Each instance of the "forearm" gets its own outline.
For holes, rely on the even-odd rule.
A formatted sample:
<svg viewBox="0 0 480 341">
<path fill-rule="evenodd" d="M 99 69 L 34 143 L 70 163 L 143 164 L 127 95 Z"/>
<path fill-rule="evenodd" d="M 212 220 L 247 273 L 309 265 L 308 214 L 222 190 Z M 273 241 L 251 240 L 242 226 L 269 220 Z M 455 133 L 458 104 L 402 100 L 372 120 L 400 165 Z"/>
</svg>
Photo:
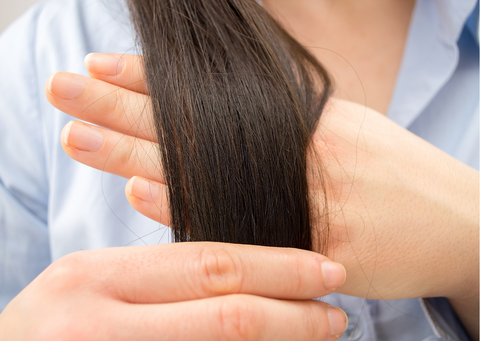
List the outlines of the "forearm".
<svg viewBox="0 0 480 341">
<path fill-rule="evenodd" d="M 461 299 L 449 299 L 449 301 L 465 328 L 473 340 L 479 340 L 479 302 L 478 285 L 476 291 L 472 297 Z"/>
<path fill-rule="evenodd" d="M 479 340 L 479 182 L 478 172 L 472 172 L 471 178 L 462 178 L 465 195 L 461 203 L 457 203 L 457 207 L 461 207 L 462 218 L 465 218 L 464 222 L 465 226 L 459 226 L 457 230 L 460 236 L 457 249 L 458 263 L 463 265 L 460 269 L 458 277 L 462 279 L 461 284 L 456 294 L 452 294 L 448 299 L 454 310 L 473 340 Z"/>
<path fill-rule="evenodd" d="M 437 173 L 437 187 L 441 192 L 442 209 L 438 211 L 438 218 L 436 228 L 445 231 L 444 237 L 449 241 L 443 244 L 444 250 L 441 251 L 447 256 L 443 262 L 435 262 L 435 281 L 431 283 L 436 285 L 441 291 L 434 292 L 434 296 L 443 296 L 447 297 L 454 310 L 473 340 L 479 340 L 479 172 L 457 161 L 447 162 L 442 172 Z M 443 284 L 439 283 L 439 279 L 444 279 Z"/>
</svg>

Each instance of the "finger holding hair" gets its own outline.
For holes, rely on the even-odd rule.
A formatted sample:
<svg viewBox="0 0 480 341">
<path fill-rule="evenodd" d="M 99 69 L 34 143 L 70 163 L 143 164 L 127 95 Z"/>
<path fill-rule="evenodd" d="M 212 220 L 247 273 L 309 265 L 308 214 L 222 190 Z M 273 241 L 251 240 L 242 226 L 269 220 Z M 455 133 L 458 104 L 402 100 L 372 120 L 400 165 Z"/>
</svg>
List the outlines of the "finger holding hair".
<svg viewBox="0 0 480 341">
<path fill-rule="evenodd" d="M 151 104 L 149 96 L 96 79 L 66 72 L 57 72 L 48 79 L 45 89 L 46 96 L 52 105 L 63 112 L 79 119 L 128 135 L 156 142 L 157 137 Z"/>
<path fill-rule="evenodd" d="M 343 266 L 320 254 L 309 251 L 287 248 L 265 247 L 249 245 L 203 242 L 187 242 L 174 244 L 135 247 L 98 250 L 74 254 L 67 257 L 56 265 L 56 270 L 74 267 L 86 270 L 78 285 L 98 281 L 98 290 L 107 292 L 112 298 L 126 302 L 151 304 L 176 302 L 235 294 L 247 294 L 279 299 L 302 300 L 324 296 L 333 292 L 344 283 L 346 276 Z"/>
<path fill-rule="evenodd" d="M 90 53 L 85 58 L 85 66 L 90 76 L 99 80 L 130 90 L 143 94 L 148 94 L 147 84 L 144 71 L 143 57 L 138 55 L 103 53 Z"/>
<path fill-rule="evenodd" d="M 151 180 L 137 176 L 133 176 L 128 182 L 125 189 L 126 197 L 133 208 L 143 215 L 166 226 L 172 226 L 168 200 L 168 187 L 164 184 Z"/>
<path fill-rule="evenodd" d="M 104 128 L 77 121 L 71 121 L 63 128 L 61 136 L 61 143 L 66 153 L 75 160 L 91 167 L 126 178 L 130 178 L 136 175 L 151 179 L 164 184 L 163 169 L 158 157 L 158 145 L 153 142 L 123 134 Z"/>
<path fill-rule="evenodd" d="M 325 303 L 311 300 L 301 301 L 284 301 L 249 295 L 230 295 L 184 302 L 159 305 L 135 305 L 131 311 L 131 305 L 124 307 L 124 311 L 129 311 L 135 317 L 122 323 L 122 327 L 127 330 L 118 340 L 131 340 L 137 338 L 143 340 L 186 340 L 209 341 L 258 341 L 262 340 L 289 341 L 293 340 L 312 341 L 329 341 L 338 339 L 347 327 L 347 317 L 343 311 Z M 121 308 L 118 313 L 123 314 Z"/>
<path fill-rule="evenodd" d="M 342 311 L 327 304 L 309 299 L 330 293 L 343 283 L 345 276 L 343 267 L 314 252 L 294 249 L 215 243 L 183 243 L 176 244 L 106 249 L 76 252 L 57 260 L 42 273 L 7 306 L 0 316 L 0 339 L 21 341 L 40 340 L 146 340 L 336 340 L 347 327 L 347 317 Z"/>
</svg>

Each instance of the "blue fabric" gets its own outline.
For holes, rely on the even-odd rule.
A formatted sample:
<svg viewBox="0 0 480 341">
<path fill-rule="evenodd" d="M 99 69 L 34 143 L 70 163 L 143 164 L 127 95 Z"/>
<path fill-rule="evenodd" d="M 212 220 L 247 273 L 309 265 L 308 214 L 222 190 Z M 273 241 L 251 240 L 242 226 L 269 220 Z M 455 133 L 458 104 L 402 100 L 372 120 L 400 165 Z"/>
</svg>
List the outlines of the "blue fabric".
<svg viewBox="0 0 480 341">
<path fill-rule="evenodd" d="M 116 246 L 168 243 L 171 236 L 166 228 L 142 216 L 131 208 L 124 196 L 125 179 L 84 166 L 70 159 L 62 150 L 59 139 L 62 127 L 72 118 L 52 107 L 44 97 L 44 86 L 47 79 L 54 71 L 67 71 L 87 75 L 82 60 L 90 52 L 137 53 L 125 6 L 114 0 L 51 0 L 33 7 L 0 37 L 0 310 L 53 261 L 73 251 Z M 478 14 L 471 14 L 478 3 L 474 0 L 417 0 L 401 67 L 388 115 L 391 119 L 465 163 L 477 169 L 479 164 Z M 334 294 L 324 299 L 344 309 L 350 317 L 350 325 L 342 340 L 469 340 L 445 299 L 376 301 Z"/>
<path fill-rule="evenodd" d="M 477 1 L 474 11 L 473 11 L 468 19 L 466 24 L 470 31 L 473 37 L 476 39 L 477 43 L 479 42 L 479 4 Z"/>
</svg>

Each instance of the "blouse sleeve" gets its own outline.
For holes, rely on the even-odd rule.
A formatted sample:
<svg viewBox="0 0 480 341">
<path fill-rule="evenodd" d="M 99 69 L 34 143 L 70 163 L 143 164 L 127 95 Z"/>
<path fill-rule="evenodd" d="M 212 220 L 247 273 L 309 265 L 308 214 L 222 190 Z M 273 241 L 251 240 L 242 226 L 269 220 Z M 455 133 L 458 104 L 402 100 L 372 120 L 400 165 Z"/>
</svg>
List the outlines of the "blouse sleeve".
<svg viewBox="0 0 480 341">
<path fill-rule="evenodd" d="M 43 126 L 41 120 L 39 98 L 40 94 L 36 75 L 39 65 L 35 65 L 36 26 L 39 13 L 42 5 L 37 5 L 31 9 L 4 32 L 0 39 L 0 311 L 27 285 L 50 264 L 49 234 L 47 225 L 48 217 L 48 184 L 45 155 Z"/>
</svg>

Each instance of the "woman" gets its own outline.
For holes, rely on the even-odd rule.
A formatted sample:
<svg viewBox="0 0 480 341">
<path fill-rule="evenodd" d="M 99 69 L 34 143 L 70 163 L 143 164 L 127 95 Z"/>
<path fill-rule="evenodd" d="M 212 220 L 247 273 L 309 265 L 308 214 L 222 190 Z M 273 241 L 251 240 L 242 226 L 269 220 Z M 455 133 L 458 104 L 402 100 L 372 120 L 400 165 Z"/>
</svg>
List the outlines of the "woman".
<svg viewBox="0 0 480 341">
<path fill-rule="evenodd" d="M 344 200 L 340 197 L 337 202 L 341 205 L 350 205 L 343 211 L 356 213 L 339 218 L 332 225 L 339 225 L 340 246 L 336 248 L 337 254 L 328 255 L 334 260 L 339 260 L 346 265 L 349 279 L 341 289 L 342 293 L 372 298 L 394 299 L 394 298 L 409 298 L 410 297 L 448 296 L 453 306 L 462 307 L 455 310 L 470 331 L 475 329 L 468 317 L 472 314 L 463 309 L 466 306 L 460 298 L 469 297 L 468 292 L 472 292 L 471 286 L 476 286 L 469 282 L 472 278 L 470 269 L 475 268 L 475 257 L 468 257 L 477 246 L 467 243 L 474 239 L 475 233 L 462 226 L 472 226 L 474 229 L 476 217 L 469 220 L 468 218 L 476 215 L 470 212 L 475 211 L 475 205 L 472 205 L 472 201 L 479 200 L 472 196 L 469 187 L 476 186 L 475 179 L 479 175 L 459 163 L 452 160 L 426 143 L 413 137 L 387 120 L 382 118 L 376 114 L 368 112 L 365 114 L 362 111 L 358 112 L 358 107 L 339 102 L 333 102 L 329 110 L 327 109 L 321 122 L 323 127 L 322 133 L 328 136 L 328 139 L 318 139 L 319 148 L 322 148 L 322 141 L 326 140 L 327 142 L 322 149 L 322 158 L 325 158 L 326 168 L 337 183 L 342 183 L 342 179 L 335 178 L 335 175 L 347 175 L 349 180 L 355 180 L 355 191 L 344 191 L 339 193 L 348 193 L 349 201 Z M 233 331 L 240 332 L 240 335 L 245 337 L 250 336 L 242 333 L 245 329 L 249 333 L 264 331 L 267 337 L 279 339 L 284 336 L 285 339 L 307 339 L 315 333 L 332 332 L 333 335 L 340 334 L 344 327 L 340 321 L 338 328 L 331 327 L 328 331 L 328 323 L 325 315 L 322 315 L 321 304 L 313 306 L 312 302 L 299 302 L 294 304 L 291 302 L 262 299 L 261 296 L 266 296 L 271 298 L 290 299 L 305 299 L 325 294 L 325 291 L 308 291 L 315 287 L 315 281 L 322 280 L 317 277 L 305 280 L 307 287 L 292 293 L 292 288 L 278 287 L 280 278 L 282 280 L 287 274 L 278 273 L 268 275 L 266 279 L 273 278 L 273 282 L 264 282 L 269 284 L 265 289 L 259 283 L 246 286 L 240 289 L 223 285 L 217 286 L 215 291 L 210 288 L 207 294 L 197 292 L 197 295 L 180 291 L 175 298 L 175 291 L 171 287 L 163 288 L 164 291 L 171 294 L 166 297 L 157 297 L 144 288 L 135 295 L 135 291 L 126 290 L 126 297 L 122 296 L 121 299 L 129 302 L 145 303 L 175 302 L 224 293 L 238 293 L 252 294 L 247 296 L 230 295 L 223 298 L 233 300 L 233 306 L 238 306 L 238 299 L 245 299 L 247 309 L 250 307 L 249 313 L 261 311 L 273 312 L 264 315 L 268 316 L 264 326 L 259 326 L 254 323 L 259 321 L 254 318 L 247 324 L 250 328 L 233 328 Z M 49 190 L 37 187 L 45 183 L 44 181 L 33 181 L 32 175 L 26 178 L 31 181 L 22 181 L 22 184 L 31 184 L 39 190 L 30 192 L 13 183 L 8 176 L 1 176 L 13 198 L 22 198 L 27 211 L 17 207 L 17 211 L 10 212 L 5 221 L 11 224 L 4 224 L 6 230 L 8 228 L 13 230 L 15 226 L 28 226 L 24 223 L 19 223 L 23 220 L 37 217 L 30 221 L 29 228 L 33 230 L 23 233 L 15 232 L 13 237 L 23 241 L 20 245 L 27 245 L 32 236 L 44 236 L 40 240 L 47 238 L 46 231 L 41 228 L 41 222 L 47 219 L 39 213 L 43 211 L 40 203 L 46 201 L 44 199 L 45 192 L 50 192 L 52 201 L 48 209 L 51 216 L 49 220 L 53 257 L 56 258 L 62 254 L 68 253 L 66 249 L 62 250 L 59 247 L 80 249 L 79 244 L 63 243 L 59 244 L 59 239 L 64 232 L 60 230 L 60 223 L 62 219 L 68 219 L 68 239 L 78 239 L 81 244 L 90 240 L 88 236 L 75 235 L 75 231 L 85 233 L 86 230 L 94 233 L 99 223 L 102 223 L 103 218 L 95 222 L 92 221 L 90 230 L 88 226 L 73 226 L 70 220 L 85 214 L 81 212 L 82 209 L 77 200 L 75 202 L 67 197 L 77 197 L 85 193 L 89 215 L 81 218 L 85 222 L 96 216 L 91 215 L 98 209 L 97 195 L 93 195 L 92 201 L 91 187 L 87 191 L 85 187 L 85 181 L 91 182 L 97 173 L 91 173 L 93 171 L 81 168 L 64 160 L 59 163 L 60 153 L 53 152 L 46 158 L 54 179 Z M 426 313 L 423 313 L 419 301 L 415 300 L 400 301 L 401 307 L 396 307 L 393 302 L 379 301 L 380 304 L 369 302 L 369 310 L 361 308 L 364 301 L 356 305 L 350 302 L 341 302 L 345 297 L 337 299 L 348 314 L 348 309 L 353 307 L 353 312 L 350 313 L 354 316 L 356 315 L 360 322 L 355 322 L 353 327 L 359 333 L 359 326 L 364 326 L 363 339 L 374 339 L 375 336 L 380 339 L 399 339 L 401 337 L 390 329 L 386 332 L 385 329 L 391 328 L 388 321 L 382 321 L 382 318 L 387 316 L 383 313 L 380 315 L 372 313 L 372 309 L 384 310 L 392 306 L 389 314 L 396 313 L 393 326 L 403 325 L 403 329 L 408 322 L 409 330 L 402 331 L 405 339 L 412 339 L 412 337 L 427 337 L 434 334 L 449 333 L 453 339 L 455 337 L 462 339 L 461 327 L 448 319 L 453 316 L 448 308 L 438 308 L 438 304 L 443 304 L 443 301 L 438 300 L 423 300 Z M 111 120 L 101 121 L 103 118 L 98 113 L 104 113 L 102 105 L 111 105 L 115 98 L 112 99 L 106 96 L 104 102 L 96 102 L 97 106 L 91 104 L 104 94 L 112 93 L 107 83 L 89 82 L 89 90 L 82 94 L 84 95 L 73 100 L 62 100 L 61 97 L 71 95 L 76 88 L 82 90 L 81 84 L 83 80 L 77 77 L 63 76 L 63 78 L 55 76 L 50 83 L 49 91 L 56 97 L 50 96 L 51 101 L 62 110 L 84 119 L 121 131 L 129 127 L 118 122 L 118 127 L 108 126 L 108 122 L 115 122 Z M 115 266 L 111 265 L 116 263 L 106 251 L 102 253 L 91 253 L 90 261 L 84 259 L 88 256 L 72 258 L 71 256 L 67 262 L 64 261 L 63 266 L 54 267 L 53 270 L 41 276 L 40 278 L 16 298 L 2 316 L 2 322 L 4 327 L 9 320 L 9 326 L 15 326 L 15 321 L 25 321 L 25 313 L 17 307 L 23 306 L 22 302 L 31 302 L 34 306 L 42 306 L 42 303 L 38 301 L 41 292 L 45 293 L 45 286 L 56 282 L 55 279 L 61 279 L 66 269 L 72 269 L 73 264 L 78 264 L 77 270 L 84 266 L 91 271 L 93 264 L 101 265 L 100 268 L 107 264 L 113 273 L 111 280 L 118 283 L 119 273 L 115 271 Z M 108 149 L 108 144 L 102 144 L 100 150 L 85 154 L 85 146 L 75 145 L 75 136 L 78 138 L 78 125 L 69 125 L 69 134 L 64 134 L 67 151 L 78 160 L 95 167 L 130 177 L 131 175 L 143 175 L 148 178 L 149 173 L 141 170 L 115 167 L 116 162 L 125 160 L 124 149 L 121 145 L 123 142 L 128 147 L 128 138 L 117 139 L 120 144 L 113 151 Z M 43 316 L 47 321 L 38 320 L 38 328 L 46 333 L 59 333 L 59 335 L 67 335 L 68 337 L 73 337 L 73 331 L 78 333 L 88 333 L 87 330 L 80 327 L 91 325 L 92 319 L 85 323 L 85 309 L 80 309 L 79 315 L 82 319 L 76 319 L 78 326 L 73 327 L 71 322 L 62 325 L 66 326 L 63 330 L 53 328 L 52 325 L 44 322 L 54 321 L 53 316 L 58 316 L 58 310 L 51 309 L 52 317 L 48 318 L 48 313 Z M 461 73 L 464 67 L 470 67 L 470 60 L 474 60 L 474 54 L 469 53 L 472 39 L 466 29 L 459 42 L 461 59 L 456 71 L 444 87 L 452 86 L 452 82 L 467 82 L 469 78 Z M 99 66 L 99 59 L 90 61 L 89 70 L 96 77 L 112 83 L 119 82 L 119 85 L 125 85 L 132 82 L 130 79 L 122 83 L 122 74 L 109 78 L 109 76 L 100 76 L 111 71 L 105 65 L 118 65 L 118 56 L 114 63 L 106 63 L 103 61 Z M 71 295 L 72 286 L 77 287 L 78 279 L 86 275 L 87 272 L 78 271 L 67 276 L 67 278 L 75 278 L 77 280 L 60 281 L 60 292 L 65 293 L 65 298 L 72 297 L 72 300 L 78 299 L 79 296 Z M 286 254 L 274 254 L 273 259 L 268 261 L 269 252 L 279 252 L 276 250 L 258 249 L 259 253 L 249 250 L 248 254 L 253 254 L 255 258 L 264 257 L 268 269 L 278 269 L 279 256 L 281 260 Z M 308 327 L 301 328 L 310 322 L 306 316 L 297 314 L 295 309 L 305 312 L 304 309 L 312 309 L 315 314 L 318 314 L 318 324 L 308 336 L 301 333 L 309 330 Z M 190 307 L 185 302 L 183 307 L 178 305 L 171 306 L 174 312 L 176 306 L 182 314 L 180 316 L 194 322 L 197 312 L 192 305 Z M 425 14 L 429 10 L 427 2 L 418 3 L 412 20 L 412 29 L 422 21 L 421 14 Z M 124 101 L 119 103 L 127 104 L 122 112 L 130 112 L 129 108 L 134 109 L 137 97 L 129 93 L 124 93 L 126 97 L 119 96 L 117 98 Z M 156 327 L 164 327 L 156 330 L 166 333 L 166 336 L 172 335 L 173 338 L 180 339 L 178 335 L 188 339 L 188 334 L 174 334 L 175 332 L 182 332 L 178 328 L 167 328 L 168 324 L 161 324 Z M 70 184 L 68 189 L 61 185 L 60 169 L 63 172 L 71 170 L 76 179 Z M 99 334 L 97 336 L 100 339 L 105 339 L 101 333 L 112 333 L 113 328 L 108 328 L 112 321 L 116 322 L 118 327 L 118 319 L 114 317 L 105 323 L 98 323 Z M 447 320 L 444 327 L 441 326 L 441 318 L 436 319 L 436 329 L 430 329 L 426 316 L 434 316 L 439 310 L 444 317 L 442 319 Z M 24 144 L 28 151 L 32 146 L 39 142 L 38 135 L 31 133 L 28 138 L 22 138 L 21 148 Z M 132 203 L 141 211 L 147 214 L 157 212 L 158 210 L 149 210 L 152 206 L 145 202 L 132 200 Z M 11 293 L 23 282 L 25 286 L 28 279 L 8 276 Z M 268 274 L 259 267 L 258 261 L 253 263 L 254 269 L 248 269 L 245 278 L 255 278 L 260 273 Z M 429 115 L 429 108 L 423 112 L 422 119 L 416 119 L 412 129 L 425 130 L 426 125 L 420 121 L 427 120 L 425 117 Z M 406 70 L 397 80 L 397 87 L 406 86 L 405 81 L 402 83 L 402 75 L 408 72 L 409 65 L 405 62 L 410 56 L 408 53 L 408 43 L 403 68 Z M 196 339 L 200 338 L 198 335 L 206 335 L 216 328 L 196 329 L 197 326 L 195 323 L 190 330 L 196 332 Z M 135 58 L 128 58 L 125 61 L 127 77 L 132 77 L 132 70 Z M 37 274 L 50 260 L 44 257 L 34 256 L 38 258 L 36 264 Z M 329 285 L 325 282 L 325 289 L 334 288 L 342 282 L 341 272 L 336 272 L 337 278 Z M 122 329 L 122 336 L 128 339 L 140 335 L 138 328 L 125 328 L 134 334 L 125 333 Z M 54 146 L 54 150 L 58 150 L 58 143 L 50 141 L 55 134 L 45 134 L 45 146 Z M 15 261 L 28 260 L 29 254 L 18 248 L 9 252 L 17 252 L 19 257 Z M 52 119 L 46 116 L 46 127 L 61 127 L 68 120 L 64 117 L 62 122 L 52 123 L 47 122 Z M 454 169 L 453 174 L 462 174 L 460 179 L 455 179 L 453 189 L 448 185 L 452 178 L 450 171 L 446 171 L 445 168 Z M 456 30 L 452 29 L 450 39 L 455 42 L 463 23 L 457 23 Z M 283 321 L 278 329 L 278 322 L 290 317 L 296 316 L 299 319 L 294 321 L 291 325 L 286 324 Z M 432 190 L 436 191 L 434 203 L 424 200 Z M 433 111 L 444 96 L 438 96 L 431 101 Z M 45 172 L 41 167 L 28 174 L 35 173 L 35 177 L 42 177 Z M 138 258 L 133 258 L 135 261 L 129 264 L 137 264 L 145 259 L 145 254 L 140 255 L 137 253 Z M 52 296 L 45 298 L 58 303 L 57 295 L 59 291 L 52 291 Z M 465 20 L 472 6 L 465 5 L 462 14 Z M 419 252 L 427 241 L 436 246 L 435 248 L 426 247 L 426 252 Z M 114 259 L 128 254 L 130 251 L 111 251 L 116 253 Z M 17 116 L 13 122 L 7 121 L 5 126 L 14 127 L 19 124 Z M 25 193 L 35 193 L 39 196 L 37 200 L 28 200 L 31 196 L 25 196 Z M 233 253 L 236 247 L 226 246 L 221 252 Z M 449 271 L 448 280 L 439 281 L 446 268 Z M 430 94 L 416 95 L 424 101 L 431 96 L 431 91 L 435 91 L 429 88 Z M 149 323 L 147 328 L 141 328 L 143 332 L 147 333 L 142 339 L 146 339 L 152 325 Z M 39 22 L 43 23 L 45 19 L 45 25 L 52 25 L 52 21 L 48 18 L 43 19 L 42 15 Z M 362 165 L 362 176 L 358 179 L 356 169 L 358 165 Z M 49 248 L 42 248 L 38 246 L 31 251 L 43 253 Z M 387 132 L 393 136 L 382 139 L 378 132 Z M 364 141 L 358 139 L 359 126 L 363 127 L 361 131 L 364 134 Z M 132 224 L 127 217 L 120 217 L 129 227 L 137 224 Z M 103 189 L 110 187 L 108 176 L 103 182 Z M 374 104 L 381 111 L 382 100 L 373 101 Z M 462 110 L 464 117 L 476 117 L 466 110 Z M 417 316 L 411 319 L 411 312 L 419 312 L 427 315 Z M 450 258 L 443 256 L 443 251 L 457 255 Z M 336 171 L 336 158 L 340 158 L 338 163 L 344 168 Z M 372 79 L 373 89 L 383 88 Z M 164 252 L 162 252 L 163 265 L 169 262 Z M 73 68 L 76 63 L 72 60 L 72 67 L 66 67 L 67 70 L 79 72 Z M 379 193 L 377 198 L 370 195 L 365 195 L 365 192 Z M 135 193 L 135 188 L 139 188 L 130 184 L 129 188 L 132 193 Z M 378 159 L 378 167 L 372 155 L 381 155 Z M 107 228 L 102 230 L 101 233 L 115 233 Z M 192 312 L 191 319 L 185 315 L 185 310 Z M 164 315 L 155 315 L 158 320 L 159 316 L 163 316 L 161 321 L 169 321 Z M 392 103 L 395 103 L 395 96 L 402 96 L 402 90 L 396 93 Z M 31 79 L 23 68 L 24 79 Z M 455 143 L 452 141 L 451 146 L 458 145 L 458 136 L 455 138 Z M 15 205 L 15 199 L 7 201 L 8 205 Z M 14 155 L 29 155 L 21 150 Z M 458 213 L 458 208 L 463 207 L 467 212 Z M 460 139 L 465 145 L 468 134 Z M 90 148 L 95 139 L 83 139 L 83 141 L 90 141 Z M 74 48 L 78 48 L 78 42 L 70 42 Z M 19 171 L 10 162 L 9 169 Z M 104 240 L 114 240 L 113 236 L 105 236 Z M 374 150 L 373 153 L 362 153 L 362 150 Z M 465 262 L 460 265 L 457 259 L 464 258 Z M 34 334 L 27 333 L 38 331 L 22 330 L 30 336 Z M 177 257 L 188 262 L 188 256 Z M 89 278 L 88 283 L 95 284 L 95 279 Z M 386 160 L 391 161 L 391 168 L 384 169 L 389 163 Z M 22 215 L 14 212 L 31 212 L 20 217 Z M 418 193 L 417 189 L 424 186 L 424 191 Z M 348 89 L 343 89 L 348 95 L 355 99 L 355 96 L 348 94 Z M 300 277 L 303 281 L 307 275 L 302 273 Z M 220 299 L 210 301 L 212 304 L 220 302 Z M 108 28 L 109 24 L 95 23 Z M 102 50 L 98 46 L 91 46 L 92 49 Z M 113 200 L 107 198 L 106 202 L 111 205 Z M 312 273 L 312 268 L 303 270 L 308 273 Z M 38 165 L 45 164 L 45 161 L 38 160 Z M 397 13 L 394 8 L 390 8 L 390 13 Z M 183 282 L 171 284 L 174 288 Z M 109 134 L 102 130 L 96 130 L 102 134 Z M 206 250 L 218 246 L 205 246 Z M 84 248 L 91 248 L 95 246 L 93 243 Z M 385 62 L 389 60 L 385 57 L 379 59 Z M 329 150 L 333 150 L 331 158 L 329 159 Z M 434 179 L 431 175 L 434 172 L 438 174 Z M 443 85 L 443 82 L 437 84 L 437 89 Z M 367 86 L 367 98 L 371 97 Z M 100 214 L 107 222 L 106 214 Z M 117 214 L 123 213 L 114 209 L 113 212 Z M 12 171 L 7 169 L 3 172 L 8 174 Z M 369 290 L 373 278 L 373 289 Z M 102 305 L 111 309 L 115 306 Z M 23 126 L 22 131 L 30 131 Z M 13 153 L 5 154 L 13 158 Z M 390 178 L 395 173 L 395 181 Z M 391 205 L 384 200 L 392 200 Z M 352 230 L 342 229 L 342 225 Z M 151 255 L 156 253 L 152 251 L 146 253 Z M 166 315 L 171 317 L 176 315 L 172 313 Z M 410 182 L 413 188 L 405 185 Z M 67 209 L 62 209 L 61 206 L 65 204 Z M 206 310 L 209 304 L 202 305 Z M 25 112 L 29 111 L 27 102 Z M 448 208 L 455 206 L 456 211 Z M 400 57 L 404 47 L 400 48 Z M 463 133 L 469 129 L 460 129 Z M 412 245 L 412 239 L 418 241 Z M 347 248 L 340 243 L 347 243 Z M 329 68 L 335 71 L 334 65 Z M 419 100 L 417 105 L 424 104 Z M 26 120 L 20 119 L 24 125 Z M 454 130 L 451 123 L 449 129 Z M 369 132 L 377 132 L 369 136 Z M 102 238 L 94 238 L 93 240 L 101 240 Z M 189 246 L 181 246 L 178 250 Z M 104 277 L 108 284 L 108 276 Z M 404 92 L 403 97 L 410 93 Z M 423 133 L 426 137 L 430 132 Z M 446 235 L 450 238 L 445 242 Z M 86 290 L 87 298 L 90 291 Z M 189 303 L 194 305 L 197 300 Z M 466 148 L 460 148 L 465 153 Z M 152 164 L 152 169 L 155 169 L 155 164 Z M 459 223 L 462 229 L 457 229 Z M 422 227 L 422 233 L 417 232 Z M 16 108 L 21 104 L 15 103 Z M 370 320 L 373 316 L 375 323 Z M 344 9 L 343 13 L 350 13 Z M 69 41 L 71 35 L 64 42 Z M 337 81 L 341 85 L 341 78 Z M 121 207 L 114 203 L 114 207 Z M 241 257 L 248 257 L 241 253 Z M 475 296 L 475 289 L 471 297 Z M 5 334 L 9 330 L 3 329 Z M 363 81 L 367 76 L 361 77 Z M 88 288 L 90 284 L 82 287 Z M 171 322 L 178 321 L 173 318 Z M 281 3 L 276 3 L 281 8 Z M 318 21 L 323 23 L 328 20 Z M 428 120 L 429 125 L 433 120 Z M 474 165 L 474 160 L 469 161 Z M 103 312 L 103 317 L 108 309 Z M 455 331 L 450 329 L 460 328 Z M 27 84 L 23 80 L 21 84 Z M 124 100 L 130 98 L 127 103 Z M 474 103 L 478 103 L 478 97 Z M 445 118 L 441 120 L 445 124 Z M 21 164 L 21 161 L 13 164 Z M 67 178 L 64 181 L 72 181 Z M 365 204 L 361 200 L 367 200 Z M 138 295 L 147 292 L 149 294 Z M 32 329 L 36 324 L 32 323 Z M 276 335 L 275 331 L 282 335 Z M 260 337 L 259 334 L 251 334 Z M 89 306 L 86 299 L 84 302 Z M 89 27 L 90 24 L 82 27 Z M 105 199 L 98 195 L 98 198 Z M 38 239 L 31 242 L 38 242 Z M 126 258 L 133 257 L 133 254 Z M 302 254 L 302 257 L 309 257 Z M 70 84 L 65 83 L 70 80 Z M 397 151 L 395 155 L 391 153 Z M 443 208 L 438 210 L 438 206 Z M 95 312 L 90 315 L 95 316 Z M 132 318 L 128 319 L 132 323 Z M 69 58 L 64 59 L 68 62 Z M 132 89 L 141 91 L 141 89 Z M 38 155 L 32 156 L 38 158 Z M 421 200 L 412 200 L 420 198 Z M 278 287 L 278 293 L 275 289 Z M 212 339 L 207 336 L 206 339 Z M 394 246 L 400 247 L 395 249 Z M 335 302 L 335 298 L 331 302 Z M 155 314 L 160 314 L 158 311 Z"/>
</svg>

